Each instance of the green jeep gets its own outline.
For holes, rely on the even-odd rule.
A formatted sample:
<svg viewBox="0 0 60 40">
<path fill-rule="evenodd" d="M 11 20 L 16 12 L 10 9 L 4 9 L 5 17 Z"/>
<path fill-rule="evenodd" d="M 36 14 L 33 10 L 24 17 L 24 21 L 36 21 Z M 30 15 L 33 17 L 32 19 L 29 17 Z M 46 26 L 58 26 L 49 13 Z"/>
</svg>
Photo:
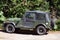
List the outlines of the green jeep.
<svg viewBox="0 0 60 40">
<path fill-rule="evenodd" d="M 16 28 L 19 28 L 21 30 L 29 30 L 33 31 L 38 34 L 41 35 L 39 34 L 43 34 L 47 33 L 47 29 L 50 29 L 51 28 L 50 23 L 51 23 L 50 16 L 48 12 L 38 11 L 27 11 L 29 12 L 25 12 L 25 15 L 24 13 L 23 18 L 10 18 L 6 20 L 3 24 L 4 27 L 6 32 L 10 33 L 15 32 Z"/>
</svg>

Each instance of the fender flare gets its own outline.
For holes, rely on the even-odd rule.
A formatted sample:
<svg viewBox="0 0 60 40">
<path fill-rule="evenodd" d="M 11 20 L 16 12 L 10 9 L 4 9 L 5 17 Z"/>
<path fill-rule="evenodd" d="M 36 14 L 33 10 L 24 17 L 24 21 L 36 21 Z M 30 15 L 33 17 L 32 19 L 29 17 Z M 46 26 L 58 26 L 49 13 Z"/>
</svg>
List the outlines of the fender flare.
<svg viewBox="0 0 60 40">
<path fill-rule="evenodd" d="M 46 25 L 42 23 L 43 24 L 38 24 L 36 27 L 36 28 L 41 25 L 45 27 L 46 28 L 48 27 Z"/>
<path fill-rule="evenodd" d="M 7 23 L 3 23 L 3 27 L 4 27 L 8 24 L 11 24 L 15 26 L 15 23 L 13 22 L 9 22 Z"/>
</svg>

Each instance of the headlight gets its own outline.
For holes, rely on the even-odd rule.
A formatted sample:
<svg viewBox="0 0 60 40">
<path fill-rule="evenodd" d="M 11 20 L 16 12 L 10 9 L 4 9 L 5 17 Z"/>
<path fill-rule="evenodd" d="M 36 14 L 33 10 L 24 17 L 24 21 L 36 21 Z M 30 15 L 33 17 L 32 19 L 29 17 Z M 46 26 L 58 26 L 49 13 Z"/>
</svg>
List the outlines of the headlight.
<svg viewBox="0 0 60 40">
<path fill-rule="evenodd" d="M 47 26 L 49 23 L 46 23 Z"/>
</svg>

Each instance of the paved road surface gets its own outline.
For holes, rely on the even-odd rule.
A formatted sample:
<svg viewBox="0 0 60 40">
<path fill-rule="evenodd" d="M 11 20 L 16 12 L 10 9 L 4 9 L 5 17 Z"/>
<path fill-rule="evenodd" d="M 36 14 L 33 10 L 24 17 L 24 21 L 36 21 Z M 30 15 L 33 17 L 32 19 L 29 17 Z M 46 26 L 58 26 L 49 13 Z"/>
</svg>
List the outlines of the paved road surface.
<svg viewBox="0 0 60 40">
<path fill-rule="evenodd" d="M 50 32 L 46 35 L 32 35 L 32 33 L 24 33 L 26 32 L 20 33 L 7 33 L 0 31 L 0 40 L 60 40 L 60 31 L 58 32 Z"/>
</svg>

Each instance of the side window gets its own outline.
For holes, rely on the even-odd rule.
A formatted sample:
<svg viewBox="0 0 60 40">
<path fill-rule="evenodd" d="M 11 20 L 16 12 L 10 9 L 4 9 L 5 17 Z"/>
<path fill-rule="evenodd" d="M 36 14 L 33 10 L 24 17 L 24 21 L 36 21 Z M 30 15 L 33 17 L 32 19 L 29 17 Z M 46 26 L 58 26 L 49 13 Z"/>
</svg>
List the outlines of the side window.
<svg viewBox="0 0 60 40">
<path fill-rule="evenodd" d="M 45 14 L 40 13 L 36 13 L 36 20 L 45 20 Z"/>
<path fill-rule="evenodd" d="M 31 13 L 33 12 L 29 13 L 31 12 L 25 14 L 27 15 L 25 17 L 27 22 L 28 21 L 34 21 L 35 15 L 35 13 Z"/>
</svg>

